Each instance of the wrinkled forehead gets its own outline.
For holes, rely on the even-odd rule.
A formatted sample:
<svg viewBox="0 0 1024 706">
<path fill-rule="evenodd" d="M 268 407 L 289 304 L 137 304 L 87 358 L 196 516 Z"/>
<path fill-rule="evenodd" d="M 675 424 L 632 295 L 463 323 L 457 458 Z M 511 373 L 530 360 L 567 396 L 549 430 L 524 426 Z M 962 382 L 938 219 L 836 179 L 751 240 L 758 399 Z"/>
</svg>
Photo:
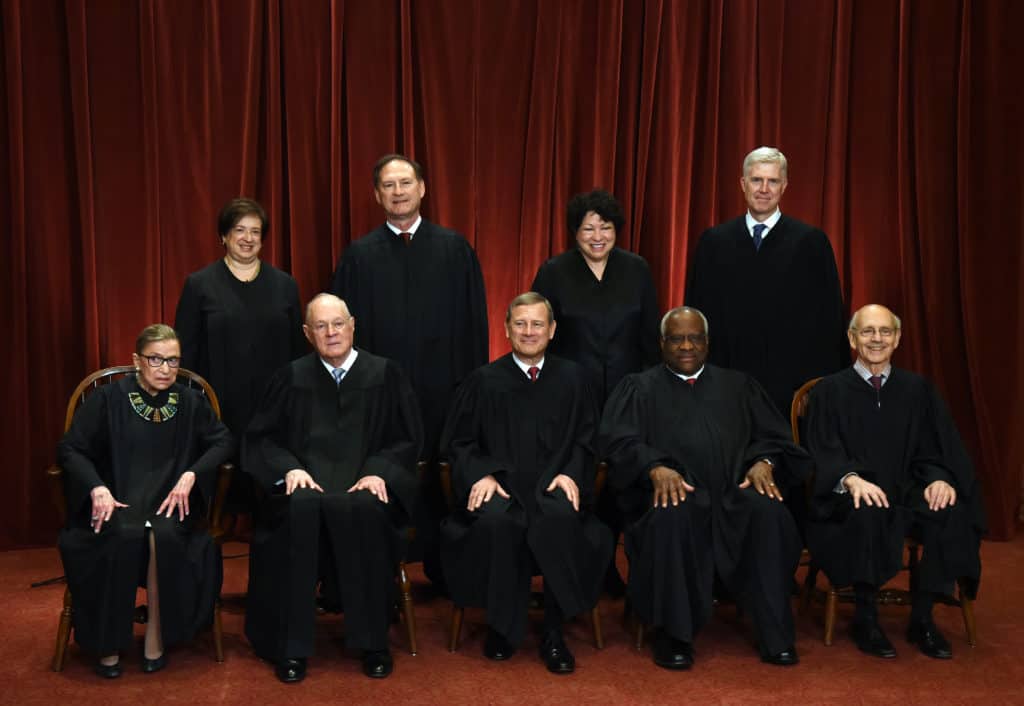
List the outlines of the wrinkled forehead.
<svg viewBox="0 0 1024 706">
<path fill-rule="evenodd" d="M 380 174 L 380 181 L 408 178 L 416 179 L 415 169 L 409 163 L 399 160 L 393 160 L 382 167 Z"/>
<path fill-rule="evenodd" d="M 347 318 L 349 315 L 347 308 L 342 301 L 332 298 L 324 298 L 314 302 L 310 308 L 310 322 L 323 321 L 329 321 L 339 318 Z"/>
<path fill-rule="evenodd" d="M 681 312 L 670 317 L 666 322 L 666 335 L 687 335 L 691 333 L 704 333 L 704 327 L 703 322 L 699 315 L 693 312 Z"/>
<path fill-rule="evenodd" d="M 521 304 L 512 308 L 510 321 L 522 320 L 531 321 L 539 320 L 548 321 L 548 312 L 547 308 L 543 302 L 532 304 Z"/>
<path fill-rule="evenodd" d="M 171 357 L 180 356 L 180 342 L 176 339 L 169 339 L 160 341 L 152 341 L 146 344 L 142 350 L 142 356 L 158 355 L 164 357 Z"/>
<path fill-rule="evenodd" d="M 744 176 L 751 177 L 776 178 L 785 179 L 785 175 L 781 169 L 781 165 L 777 162 L 755 162 L 750 167 L 749 172 Z"/>
<path fill-rule="evenodd" d="M 855 323 L 858 329 L 887 327 L 894 328 L 896 327 L 895 317 L 891 311 L 882 307 L 869 307 L 858 312 Z"/>
</svg>

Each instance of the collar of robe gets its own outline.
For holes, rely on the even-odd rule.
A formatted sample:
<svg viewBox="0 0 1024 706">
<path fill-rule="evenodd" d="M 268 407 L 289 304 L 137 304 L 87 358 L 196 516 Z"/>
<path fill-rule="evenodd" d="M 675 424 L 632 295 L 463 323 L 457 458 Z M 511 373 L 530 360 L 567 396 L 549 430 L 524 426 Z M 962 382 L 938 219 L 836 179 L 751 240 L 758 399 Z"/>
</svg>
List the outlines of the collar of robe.
<svg viewBox="0 0 1024 706">
<path fill-rule="evenodd" d="M 155 423 L 160 423 L 174 417 L 178 410 L 178 392 L 169 392 L 167 401 L 163 406 L 155 407 L 147 403 L 139 392 L 132 391 L 128 393 L 129 400 L 135 412 L 143 419 Z"/>
</svg>

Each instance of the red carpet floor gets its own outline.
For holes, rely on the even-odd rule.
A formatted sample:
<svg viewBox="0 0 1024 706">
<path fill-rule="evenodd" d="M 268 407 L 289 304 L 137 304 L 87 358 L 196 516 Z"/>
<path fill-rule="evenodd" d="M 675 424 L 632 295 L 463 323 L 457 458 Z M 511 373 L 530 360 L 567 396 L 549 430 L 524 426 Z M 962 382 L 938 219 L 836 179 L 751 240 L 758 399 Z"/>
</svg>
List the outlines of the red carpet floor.
<svg viewBox="0 0 1024 706">
<path fill-rule="evenodd" d="M 826 648 L 821 641 L 822 605 L 797 618 L 800 665 L 783 669 L 760 664 L 751 643 L 750 629 L 731 607 L 722 606 L 696 643 L 696 664 L 692 672 L 672 673 L 654 666 L 648 650 L 636 652 L 622 622 L 622 600 L 601 602 L 606 648 L 594 649 L 588 620 L 572 623 L 567 634 L 578 661 L 575 675 L 551 676 L 536 657 L 536 640 L 531 636 L 509 663 L 491 663 L 480 654 L 485 631 L 480 611 L 467 611 L 460 650 L 453 655 L 446 650 L 450 603 L 429 597 L 418 565 L 412 567 L 421 650 L 417 656 L 408 655 L 404 627 L 397 624 L 391 633 L 396 672 L 388 679 L 375 681 L 362 676 L 358 659 L 339 648 L 344 618 L 330 615 L 318 621 L 318 655 L 311 659 L 307 679 L 297 686 L 278 683 L 270 666 L 254 656 L 243 637 L 241 608 L 228 606 L 224 621 L 226 662 L 215 663 L 210 635 L 170 652 L 169 668 L 152 676 L 138 672 L 138 655 L 123 657 L 127 671 L 119 680 L 106 682 L 93 675 L 90 661 L 72 644 L 66 669 L 58 674 L 49 670 L 64 586 L 30 588 L 29 583 L 62 573 L 56 549 L 0 553 L 0 655 L 7 677 L 0 688 L 0 704 L 288 704 L 639 704 L 652 703 L 743 704 L 1024 704 L 1024 535 L 1011 543 L 983 544 L 984 579 L 976 611 L 979 639 L 975 649 L 967 645 L 959 609 L 936 606 L 936 620 L 954 646 L 952 662 L 930 660 L 905 643 L 902 635 L 909 609 L 883 606 L 882 622 L 900 653 L 896 660 L 883 661 L 860 654 L 844 632 L 853 606 L 840 605 L 835 645 Z M 245 587 L 246 559 L 226 560 L 225 595 L 239 594 Z M 245 545 L 227 545 L 225 554 L 245 553 Z"/>
</svg>

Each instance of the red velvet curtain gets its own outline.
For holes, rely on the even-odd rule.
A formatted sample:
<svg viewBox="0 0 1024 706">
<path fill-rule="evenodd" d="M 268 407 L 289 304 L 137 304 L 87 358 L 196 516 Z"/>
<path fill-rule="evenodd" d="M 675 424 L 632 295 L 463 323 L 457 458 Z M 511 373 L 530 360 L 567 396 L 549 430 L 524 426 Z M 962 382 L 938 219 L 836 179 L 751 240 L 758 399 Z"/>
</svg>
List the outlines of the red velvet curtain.
<svg viewBox="0 0 1024 706">
<path fill-rule="evenodd" d="M 743 154 L 762 143 L 780 146 L 791 162 L 784 211 L 825 228 L 834 245 L 849 306 L 885 302 L 903 316 L 905 331 L 898 363 L 932 376 L 949 401 L 982 475 L 993 537 L 1011 536 L 1020 500 L 1024 383 L 1021 378 L 1022 308 L 1021 44 L 1024 4 L 1014 0 L 504 0 L 261 0 L 0 0 L 2 29 L 0 217 L 3 229 L 4 413 L 4 508 L 0 515 L 0 547 L 52 543 L 55 519 L 42 471 L 51 462 L 68 395 L 80 378 L 99 366 L 127 362 L 137 330 L 156 320 L 171 321 L 184 276 L 221 255 L 214 220 L 220 204 L 241 193 L 264 202 L 272 219 L 264 257 L 294 274 L 305 298 L 324 288 L 344 245 L 382 220 L 372 196 L 370 166 L 379 155 L 397 149 L 427 166 L 426 216 L 467 234 L 482 261 L 492 321 L 492 353 L 505 351 L 500 315 L 507 301 L 530 284 L 538 264 L 570 243 L 561 221 L 568 196 L 600 185 L 613 191 L 626 206 L 627 224 L 618 241 L 649 259 L 664 308 L 681 303 L 690 253 L 702 228 L 743 212 L 738 182 Z M 777 346 L 799 346 L 801 332 L 789 330 L 780 311 Z"/>
</svg>

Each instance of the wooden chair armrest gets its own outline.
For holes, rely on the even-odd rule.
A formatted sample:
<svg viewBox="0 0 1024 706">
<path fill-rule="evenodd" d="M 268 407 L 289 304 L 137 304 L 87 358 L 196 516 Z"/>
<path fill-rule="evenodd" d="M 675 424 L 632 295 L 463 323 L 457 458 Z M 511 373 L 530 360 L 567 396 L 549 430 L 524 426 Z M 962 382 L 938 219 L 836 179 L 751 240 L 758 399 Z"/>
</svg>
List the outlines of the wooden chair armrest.
<svg viewBox="0 0 1024 706">
<path fill-rule="evenodd" d="M 438 465 L 440 483 L 449 512 L 453 510 L 454 500 L 452 482 L 451 467 L 450 463 L 446 461 L 441 461 Z"/>
<path fill-rule="evenodd" d="M 62 527 L 66 522 L 66 507 L 64 495 L 63 480 L 63 468 L 56 464 L 52 464 L 45 471 L 47 478 L 50 482 L 51 498 L 57 510 Z"/>
<path fill-rule="evenodd" d="M 217 470 L 217 479 L 215 492 L 209 515 L 209 524 L 212 532 L 220 532 L 223 509 L 232 476 L 235 471 L 235 467 L 233 463 L 227 462 L 220 465 Z"/>
<path fill-rule="evenodd" d="M 606 483 L 608 470 L 609 468 L 607 462 L 601 460 L 597 465 L 594 483 L 594 499 L 599 498 Z"/>
</svg>

